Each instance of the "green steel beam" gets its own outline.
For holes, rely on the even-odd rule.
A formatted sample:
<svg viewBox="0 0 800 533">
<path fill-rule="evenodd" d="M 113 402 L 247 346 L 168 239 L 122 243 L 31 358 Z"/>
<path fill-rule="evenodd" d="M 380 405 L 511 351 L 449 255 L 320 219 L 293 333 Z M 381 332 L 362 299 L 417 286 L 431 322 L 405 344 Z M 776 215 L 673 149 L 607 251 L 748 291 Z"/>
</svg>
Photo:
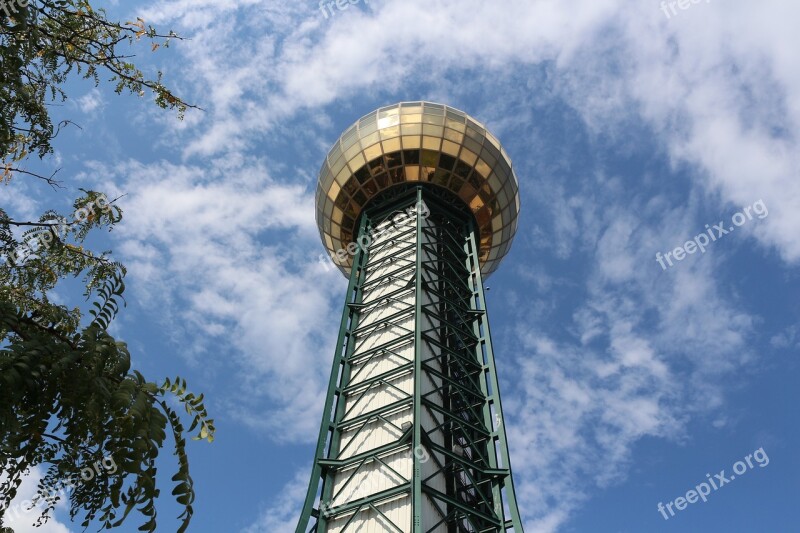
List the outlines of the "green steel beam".
<svg viewBox="0 0 800 533">
<path fill-rule="evenodd" d="M 413 410 L 413 450 L 421 449 L 422 439 L 421 409 L 422 383 L 422 296 L 422 237 L 423 218 L 417 215 L 416 222 L 415 308 L 415 334 L 414 357 L 415 364 L 414 383 L 414 396 L 415 400 Z M 413 453 L 411 506 L 412 510 L 411 533 L 422 533 L 422 465 L 420 457 Z M 423 200 L 422 188 L 417 188 L 416 193 L 417 204 Z"/>
<path fill-rule="evenodd" d="M 330 456 L 330 450 L 326 451 L 326 445 L 329 435 L 333 430 L 333 425 L 330 420 L 330 414 L 338 396 L 336 392 L 339 387 L 339 370 L 344 364 L 345 356 L 342 352 L 348 335 L 348 325 L 353 317 L 357 317 L 358 312 L 346 306 L 343 311 L 337 343 L 337 349 L 334 357 L 317 445 L 315 452 L 313 470 L 302 513 L 295 533 L 306 533 L 312 512 L 317 511 L 317 523 L 314 527 L 314 531 L 323 531 L 326 520 L 325 516 L 320 516 L 315 507 L 320 481 L 323 482 L 321 502 L 325 502 L 324 496 L 326 490 L 322 467 L 318 460 Z M 346 295 L 349 303 L 360 303 L 361 291 L 356 291 L 356 287 L 362 283 L 366 273 L 365 266 L 368 259 L 363 249 L 359 248 L 355 257 Z M 363 231 L 367 220 L 362 220 L 359 231 Z"/>
<path fill-rule="evenodd" d="M 516 499 L 511 468 L 509 452 L 500 396 L 500 390 L 492 346 L 489 324 L 485 314 L 476 321 L 474 330 L 477 336 L 483 329 L 483 345 L 487 350 L 488 368 L 487 378 L 493 394 L 488 397 L 487 406 L 492 404 L 496 405 L 496 411 L 500 416 L 500 423 L 496 434 L 499 441 L 501 461 L 508 474 L 503 484 L 511 517 L 507 520 L 512 524 L 512 529 L 515 533 L 523 531 L 522 523 Z M 484 287 L 477 257 L 473 252 L 471 259 L 471 268 L 473 275 L 470 279 L 473 291 L 476 295 L 480 306 L 475 305 L 474 309 L 486 311 Z M 478 249 L 475 241 L 476 229 L 472 220 L 473 225 L 469 237 L 469 245 L 473 251 Z M 492 428 L 494 422 L 491 418 L 491 412 L 487 408 L 487 412 Z M 483 362 L 484 358 L 483 353 L 478 353 L 479 359 Z M 501 504 L 500 511 L 505 512 Z"/>
</svg>

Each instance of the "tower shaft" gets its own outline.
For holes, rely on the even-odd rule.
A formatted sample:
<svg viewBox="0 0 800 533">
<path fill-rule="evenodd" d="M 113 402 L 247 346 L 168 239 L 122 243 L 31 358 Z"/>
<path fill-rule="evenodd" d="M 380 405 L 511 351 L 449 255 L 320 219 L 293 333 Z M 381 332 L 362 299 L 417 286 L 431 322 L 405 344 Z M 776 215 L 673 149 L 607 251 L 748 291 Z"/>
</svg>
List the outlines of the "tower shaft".
<svg viewBox="0 0 800 533">
<path fill-rule="evenodd" d="M 322 421 L 311 480 L 297 532 L 432 533 L 522 531 L 514 490 L 479 263 L 476 225 L 474 216 L 435 187 L 415 186 L 385 192 L 361 215 L 358 238 Z"/>
</svg>

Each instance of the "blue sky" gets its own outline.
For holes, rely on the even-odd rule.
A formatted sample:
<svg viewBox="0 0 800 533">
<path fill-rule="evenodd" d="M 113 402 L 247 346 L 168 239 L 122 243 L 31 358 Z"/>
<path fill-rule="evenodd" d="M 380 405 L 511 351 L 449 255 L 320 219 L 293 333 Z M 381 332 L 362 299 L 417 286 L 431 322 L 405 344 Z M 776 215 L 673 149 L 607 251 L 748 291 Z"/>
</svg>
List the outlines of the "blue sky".
<svg viewBox="0 0 800 533">
<path fill-rule="evenodd" d="M 129 343 L 137 368 L 152 380 L 180 374 L 206 395 L 219 432 L 215 444 L 191 444 L 191 465 L 198 492 L 192 532 L 293 532 L 309 473 L 347 280 L 316 262 L 323 250 L 315 227 L 313 197 L 316 175 L 328 147 L 352 122 L 375 108 L 399 101 L 432 100 L 460 108 L 486 124 L 510 154 L 521 186 L 521 220 L 512 251 L 488 281 L 488 301 L 517 491 L 528 532 L 796 531 L 796 497 L 800 475 L 798 418 L 800 245 L 800 65 L 797 61 L 799 4 L 785 0 L 674 3 L 597 0 L 527 1 L 371 0 L 323 15 L 315 2 L 173 0 L 106 4 L 112 16 L 128 20 L 137 17 L 192 38 L 152 54 L 144 43 L 137 52 L 140 65 L 164 71 L 167 83 L 206 111 L 189 113 L 182 123 L 144 99 L 116 96 L 107 84 L 70 83 L 71 99 L 54 114 L 81 124 L 58 137 L 56 155 L 35 168 L 59 168 L 70 189 L 55 195 L 42 185 L 20 179 L 0 190 L 3 206 L 22 219 L 55 205 L 66 213 L 80 185 L 123 195 L 124 224 L 98 241 L 129 266 L 127 305 L 112 332 Z M 657 510 L 713 476 L 760 449 L 769 459 L 666 520 Z M 665 270 L 656 260 L 723 221 L 725 230 L 745 207 L 759 214 Z M 164 457 L 160 530 L 173 530 L 176 509 L 169 500 L 170 457 Z M 18 533 L 80 531 L 61 507 L 52 521 L 38 530 L 12 522 Z M 119 530 L 136 531 L 135 518 Z M 68 287 L 58 297 L 75 301 Z"/>
</svg>

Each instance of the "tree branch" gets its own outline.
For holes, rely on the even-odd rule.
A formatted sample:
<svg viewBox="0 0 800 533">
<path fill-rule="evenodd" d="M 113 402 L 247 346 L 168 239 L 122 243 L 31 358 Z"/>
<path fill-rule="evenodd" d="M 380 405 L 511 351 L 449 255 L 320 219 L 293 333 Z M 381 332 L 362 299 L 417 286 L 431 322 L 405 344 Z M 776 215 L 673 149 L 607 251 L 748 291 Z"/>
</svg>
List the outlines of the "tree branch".
<svg viewBox="0 0 800 533">
<path fill-rule="evenodd" d="M 60 168 L 53 172 L 49 177 L 45 176 L 16 167 L 6 167 L 5 170 L 6 173 L 12 172 L 16 172 L 22 174 L 31 176 L 39 179 L 44 181 L 54 189 L 64 189 L 62 182 L 57 180 L 53 179 L 56 174 L 61 170 Z"/>
</svg>

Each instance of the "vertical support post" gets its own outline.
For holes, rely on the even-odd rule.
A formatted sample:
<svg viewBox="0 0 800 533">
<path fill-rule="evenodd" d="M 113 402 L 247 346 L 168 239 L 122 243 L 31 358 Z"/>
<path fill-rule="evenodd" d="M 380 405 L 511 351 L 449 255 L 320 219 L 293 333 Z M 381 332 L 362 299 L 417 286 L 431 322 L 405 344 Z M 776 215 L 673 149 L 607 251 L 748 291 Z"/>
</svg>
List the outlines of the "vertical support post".
<svg viewBox="0 0 800 533">
<path fill-rule="evenodd" d="M 422 236 L 423 220 L 421 216 L 416 216 L 416 237 L 415 294 L 415 301 L 414 322 L 415 326 L 414 345 L 414 398 L 413 421 L 413 446 L 412 450 L 413 462 L 412 501 L 412 519 L 413 533 L 422 533 L 422 467 L 420 454 L 416 453 L 422 447 L 422 424 L 421 415 L 422 393 L 422 304 L 423 294 L 422 261 L 423 257 Z M 423 201 L 422 188 L 418 187 L 416 191 L 417 205 Z"/>
<path fill-rule="evenodd" d="M 474 331 L 480 340 L 478 347 L 478 355 L 485 368 L 484 375 L 481 380 L 483 389 L 487 399 L 485 406 L 485 415 L 490 421 L 490 427 L 494 427 L 495 422 L 492 418 L 492 405 L 496 406 L 494 411 L 499 417 L 499 423 L 492 433 L 492 452 L 490 456 L 493 466 L 507 472 L 501 484 L 494 487 L 496 511 L 503 519 L 504 531 L 523 532 L 522 524 L 515 493 L 511 466 L 498 380 L 487 311 L 484 286 L 478 260 L 475 254 L 477 250 L 476 236 L 477 232 L 474 226 L 474 221 L 470 221 L 469 244 L 473 254 L 469 283 L 474 295 L 470 302 L 479 319 L 475 322 Z M 504 500 L 508 505 L 510 517 L 505 518 Z M 497 465 L 498 453 L 502 464 Z M 483 349 L 487 350 L 484 361 Z M 505 495 L 500 491 L 505 487 Z"/>
<path fill-rule="evenodd" d="M 301 516 L 295 533 L 306 533 L 311 516 L 318 519 L 313 531 L 322 533 L 327 529 L 327 505 L 329 505 L 331 486 L 329 474 L 323 470 L 320 461 L 331 455 L 330 450 L 338 448 L 339 431 L 335 424 L 337 418 L 332 416 L 335 401 L 337 416 L 340 412 L 343 404 L 340 400 L 342 380 L 340 374 L 347 371 L 346 356 L 353 351 L 353 340 L 352 331 L 356 328 L 359 314 L 357 308 L 352 308 L 349 303 L 360 303 L 362 295 L 361 287 L 366 274 L 366 266 L 369 252 L 359 247 L 354 259 L 348 286 L 332 368 L 314 459 L 311 481 L 308 489 Z M 322 484 L 319 509 L 315 509 L 320 480 Z M 363 232 L 367 222 L 366 218 L 361 221 L 359 235 Z M 330 436 L 330 442 L 326 453 L 326 444 Z"/>
</svg>

